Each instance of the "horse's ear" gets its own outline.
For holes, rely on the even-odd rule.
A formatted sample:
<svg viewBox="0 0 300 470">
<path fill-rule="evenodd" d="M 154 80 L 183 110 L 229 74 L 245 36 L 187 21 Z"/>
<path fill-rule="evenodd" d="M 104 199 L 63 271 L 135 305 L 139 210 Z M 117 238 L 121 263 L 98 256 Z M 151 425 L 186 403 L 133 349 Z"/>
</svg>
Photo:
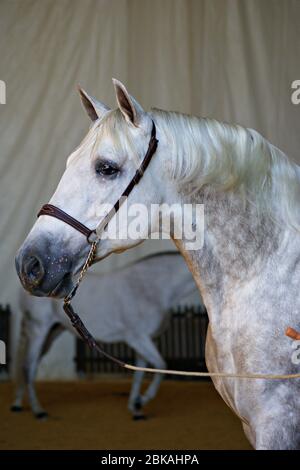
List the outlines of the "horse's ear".
<svg viewBox="0 0 300 470">
<path fill-rule="evenodd" d="M 78 85 L 78 89 L 83 106 L 87 112 L 87 113 L 93 122 L 94 121 L 100 118 L 109 111 L 109 108 L 105 105 L 94 98 L 88 95 L 86 91 L 84 90 L 79 86 Z"/>
<path fill-rule="evenodd" d="M 131 123 L 137 127 L 140 125 L 142 118 L 145 113 L 143 109 L 139 104 L 127 91 L 124 85 L 119 81 L 113 78 L 113 82 L 115 89 L 116 97 L 119 108 L 127 121 Z"/>
</svg>

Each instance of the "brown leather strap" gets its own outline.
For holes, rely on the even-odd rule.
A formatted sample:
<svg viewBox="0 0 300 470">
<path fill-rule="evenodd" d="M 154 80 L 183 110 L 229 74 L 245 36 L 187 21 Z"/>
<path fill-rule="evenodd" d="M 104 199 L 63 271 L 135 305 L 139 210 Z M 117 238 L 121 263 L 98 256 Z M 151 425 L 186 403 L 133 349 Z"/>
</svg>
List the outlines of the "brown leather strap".
<svg viewBox="0 0 300 470">
<path fill-rule="evenodd" d="M 152 127 L 151 136 L 146 154 L 141 164 L 137 170 L 135 174 L 128 185 L 125 189 L 122 194 L 112 208 L 106 215 L 95 230 L 99 238 L 101 233 L 107 226 L 110 221 L 120 208 L 135 186 L 138 184 L 142 177 L 150 162 L 152 157 L 156 151 L 158 143 L 158 141 L 156 138 L 156 127 L 154 121 L 152 121 Z"/>
<path fill-rule="evenodd" d="M 111 210 L 106 215 L 99 225 L 102 229 L 100 231 L 105 229 L 111 219 L 118 211 L 124 201 L 139 182 L 148 166 L 154 153 L 157 149 L 158 141 L 156 138 L 156 127 L 154 121 L 152 121 L 152 127 L 151 136 L 146 154 L 140 166 L 124 191 Z M 68 224 L 81 233 L 86 236 L 88 243 L 93 243 L 99 234 L 97 229 L 92 230 L 59 208 L 51 204 L 45 204 L 38 213 L 38 217 L 41 215 L 46 215 L 54 217 Z"/>
<path fill-rule="evenodd" d="M 101 348 L 94 338 L 85 326 L 77 313 L 73 309 L 70 303 L 64 303 L 63 307 L 65 312 L 69 318 L 71 322 L 73 327 L 74 327 L 81 337 L 88 345 L 91 349 L 95 349 L 99 353 L 103 355 L 117 364 L 122 367 L 125 367 L 125 363 L 122 361 L 112 356 Z"/>
<path fill-rule="evenodd" d="M 105 229 L 107 225 L 136 185 L 138 184 L 149 164 L 153 155 L 157 149 L 158 141 L 156 138 L 156 127 L 152 120 L 152 126 L 151 137 L 146 154 L 140 166 L 124 191 L 113 207 L 104 218 L 98 226 L 96 230 L 91 230 L 80 222 L 54 205 L 48 204 L 44 205 L 38 213 L 38 217 L 41 215 L 46 215 L 54 217 L 62 221 L 71 226 L 87 237 L 87 241 L 92 244 L 89 254 L 82 269 L 77 283 L 65 298 L 63 307 L 73 326 L 82 338 L 88 345 L 92 349 L 94 349 L 122 367 L 126 367 L 125 363 L 107 353 L 99 346 L 94 338 L 84 325 L 79 316 L 73 309 L 70 302 L 74 296 L 84 274 L 91 263 L 95 255 L 95 249 L 100 239 L 101 230 Z M 92 233 L 94 236 L 94 240 L 91 240 Z"/>
<path fill-rule="evenodd" d="M 42 206 L 42 207 L 37 216 L 38 217 L 42 215 L 46 215 L 54 217 L 66 223 L 84 235 L 85 235 L 89 243 L 91 242 L 91 234 L 95 234 L 95 230 L 90 229 L 80 222 L 62 210 L 55 206 L 51 204 L 46 204 Z"/>
<path fill-rule="evenodd" d="M 149 164 L 153 155 L 156 151 L 158 143 L 158 141 L 156 138 L 156 127 L 154 121 L 152 121 L 152 125 L 151 138 L 149 142 L 148 148 L 144 158 L 140 166 L 137 170 L 134 176 L 126 188 L 123 192 L 121 198 L 128 196 L 134 187 L 134 186 L 138 184 Z M 114 207 L 117 211 L 116 207 L 118 202 L 118 200 Z"/>
</svg>

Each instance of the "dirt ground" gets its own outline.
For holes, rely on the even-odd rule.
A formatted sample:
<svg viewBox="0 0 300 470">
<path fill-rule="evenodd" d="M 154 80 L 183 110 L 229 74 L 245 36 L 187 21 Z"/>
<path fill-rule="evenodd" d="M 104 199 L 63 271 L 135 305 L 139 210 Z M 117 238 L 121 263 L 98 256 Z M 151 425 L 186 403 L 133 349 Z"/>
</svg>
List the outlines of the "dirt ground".
<svg viewBox="0 0 300 470">
<path fill-rule="evenodd" d="M 10 412 L 13 393 L 12 383 L 0 383 L 0 393 L 1 397 L 0 410 L 1 421 L 0 428 L 0 449 L 135 449 L 250 449 L 239 421 L 223 402 L 209 382 L 185 382 L 165 381 L 162 385 L 158 397 L 146 407 L 147 419 L 142 421 L 133 421 L 127 410 L 127 400 L 131 382 L 126 379 L 113 380 L 66 382 L 46 382 L 38 384 L 39 398 L 50 415 L 46 421 L 38 421 L 30 412 L 27 405 L 24 411 L 17 414 Z"/>
</svg>

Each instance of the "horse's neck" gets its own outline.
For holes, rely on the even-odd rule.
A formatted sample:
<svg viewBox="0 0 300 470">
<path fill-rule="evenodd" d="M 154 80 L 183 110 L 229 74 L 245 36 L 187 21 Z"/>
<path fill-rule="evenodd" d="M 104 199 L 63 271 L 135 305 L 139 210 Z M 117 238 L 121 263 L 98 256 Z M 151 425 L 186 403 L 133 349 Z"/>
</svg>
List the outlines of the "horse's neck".
<svg viewBox="0 0 300 470">
<path fill-rule="evenodd" d="M 205 303 L 209 307 L 221 309 L 228 297 L 256 277 L 260 276 L 268 259 L 278 251 L 279 243 L 283 235 L 280 229 L 269 217 L 257 214 L 255 208 L 249 205 L 245 207 L 237 195 L 230 193 L 222 193 L 206 189 L 189 203 L 204 203 L 204 247 L 196 251 L 190 251 L 186 249 L 187 244 L 184 239 L 176 243 L 184 256 L 194 276 Z"/>
</svg>

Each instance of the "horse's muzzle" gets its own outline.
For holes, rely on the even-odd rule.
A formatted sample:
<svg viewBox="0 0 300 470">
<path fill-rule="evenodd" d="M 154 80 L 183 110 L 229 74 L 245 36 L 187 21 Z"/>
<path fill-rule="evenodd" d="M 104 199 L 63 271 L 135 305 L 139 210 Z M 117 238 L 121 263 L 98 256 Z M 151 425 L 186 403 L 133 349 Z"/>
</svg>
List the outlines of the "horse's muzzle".
<svg viewBox="0 0 300 470">
<path fill-rule="evenodd" d="M 54 249 L 49 243 L 45 242 L 43 244 L 29 243 L 21 247 L 17 254 L 15 261 L 17 273 L 24 288 L 33 295 L 40 296 L 44 296 L 63 297 L 69 291 L 72 286 L 72 282 L 71 267 L 72 263 L 70 258 L 64 253 L 60 253 L 61 250 L 55 245 L 55 254 L 53 253 Z"/>
</svg>

